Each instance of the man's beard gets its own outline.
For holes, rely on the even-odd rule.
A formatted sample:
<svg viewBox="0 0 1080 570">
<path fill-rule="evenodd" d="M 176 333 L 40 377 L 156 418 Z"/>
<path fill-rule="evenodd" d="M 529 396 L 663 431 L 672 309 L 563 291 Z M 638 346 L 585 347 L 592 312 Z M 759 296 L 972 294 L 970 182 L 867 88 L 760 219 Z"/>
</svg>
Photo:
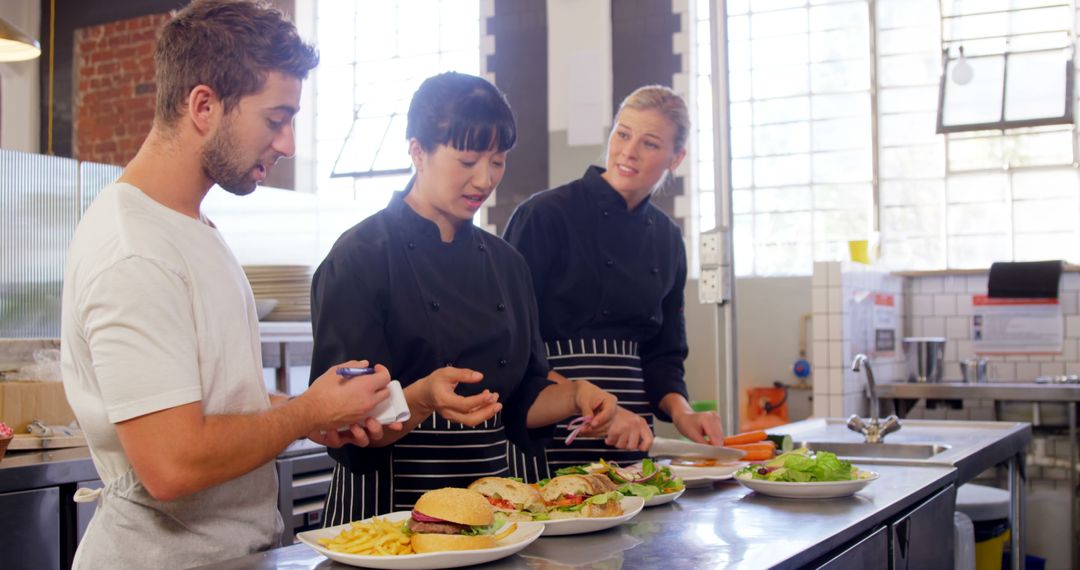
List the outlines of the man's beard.
<svg viewBox="0 0 1080 570">
<path fill-rule="evenodd" d="M 255 189 L 257 184 L 251 175 L 252 167 L 245 167 L 239 164 L 241 159 L 237 156 L 238 144 L 231 128 L 231 124 L 227 119 L 204 147 L 201 161 L 205 175 L 225 190 L 235 195 L 242 196 L 252 193 Z"/>
</svg>

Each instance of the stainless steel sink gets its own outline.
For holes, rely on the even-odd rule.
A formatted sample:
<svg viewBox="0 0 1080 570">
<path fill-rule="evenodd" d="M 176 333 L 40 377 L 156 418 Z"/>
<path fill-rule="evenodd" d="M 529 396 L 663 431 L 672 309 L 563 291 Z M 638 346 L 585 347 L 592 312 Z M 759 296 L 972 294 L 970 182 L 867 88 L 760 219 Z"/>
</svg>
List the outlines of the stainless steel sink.
<svg viewBox="0 0 1080 570">
<path fill-rule="evenodd" d="M 920 460 L 929 459 L 949 449 L 952 446 L 941 444 L 904 443 L 868 443 L 803 441 L 796 443 L 796 447 L 806 448 L 812 451 L 826 451 L 831 452 L 842 458 L 854 458 L 858 459 L 877 458 L 881 459 Z"/>
</svg>

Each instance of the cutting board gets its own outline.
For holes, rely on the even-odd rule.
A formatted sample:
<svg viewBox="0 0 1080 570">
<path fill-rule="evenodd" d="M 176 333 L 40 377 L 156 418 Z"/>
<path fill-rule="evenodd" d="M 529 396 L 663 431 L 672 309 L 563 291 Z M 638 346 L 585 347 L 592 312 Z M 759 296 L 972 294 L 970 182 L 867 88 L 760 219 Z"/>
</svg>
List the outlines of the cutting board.
<svg viewBox="0 0 1080 570">
<path fill-rule="evenodd" d="M 55 449 L 77 447 L 83 447 L 87 445 L 85 437 L 81 435 L 73 436 L 64 436 L 40 437 L 27 434 L 20 434 L 14 436 L 8 447 L 8 451 Z"/>
</svg>

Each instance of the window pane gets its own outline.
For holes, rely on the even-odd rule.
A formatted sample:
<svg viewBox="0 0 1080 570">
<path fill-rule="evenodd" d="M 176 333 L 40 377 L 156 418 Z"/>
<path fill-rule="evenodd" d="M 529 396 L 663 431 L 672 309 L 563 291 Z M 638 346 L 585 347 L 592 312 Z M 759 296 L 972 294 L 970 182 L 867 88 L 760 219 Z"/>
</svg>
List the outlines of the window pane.
<svg viewBox="0 0 1080 570">
<path fill-rule="evenodd" d="M 961 236 L 951 237 L 949 241 L 949 266 L 955 268 L 987 268 L 994 262 L 1012 260 L 1012 249 L 1008 237 L 1004 235 L 979 235 L 977 236 Z"/>
<path fill-rule="evenodd" d="M 973 202 L 1001 201 L 1007 198 L 1009 178 L 1006 172 L 987 174 L 959 174 L 950 176 L 947 183 L 948 193 L 948 201 L 953 204 Z"/>
<path fill-rule="evenodd" d="M 959 204 L 951 205 L 948 210 L 948 230 L 950 237 L 961 235 L 984 235 L 988 233 L 999 232 L 1010 227 L 1009 210 L 1005 202 L 988 202 L 983 203 Z"/>
<path fill-rule="evenodd" d="M 812 195 L 810 189 L 804 185 L 778 188 L 760 188 L 754 191 L 754 209 L 758 212 L 778 212 L 804 210 L 810 210 L 812 205 Z"/>
<path fill-rule="evenodd" d="M 818 241 L 828 240 L 841 241 L 864 239 L 869 235 L 872 223 L 869 208 L 848 211 L 818 211 L 814 213 L 814 239 Z"/>
<path fill-rule="evenodd" d="M 810 115 L 810 98 L 803 96 L 753 102 L 753 123 L 759 125 L 775 123 L 789 123 L 808 119 Z M 736 111 L 733 105 L 732 112 Z"/>
<path fill-rule="evenodd" d="M 1015 202 L 1013 220 L 1015 231 L 1019 233 L 1034 233 L 1060 231 L 1070 231 L 1077 228 L 1080 215 L 1076 198 L 1065 199 L 1029 200 Z"/>
<path fill-rule="evenodd" d="M 927 178 L 937 176 L 943 176 L 945 171 L 945 164 L 943 148 L 939 145 L 923 145 L 925 146 L 890 148 L 882 148 L 880 152 L 880 169 L 882 178 Z"/>
<path fill-rule="evenodd" d="M 870 98 L 868 93 L 855 93 L 851 94 L 816 94 L 811 97 L 813 118 L 818 119 L 846 117 L 858 117 L 865 121 L 869 121 L 870 111 Z"/>
<path fill-rule="evenodd" d="M 981 57 L 949 61 L 947 67 L 947 79 L 944 83 L 945 92 L 944 96 L 942 121 L 944 126 L 989 123 L 1001 121 L 1002 88 L 1004 69 L 1004 57 Z M 957 67 L 960 61 L 964 61 L 970 67 L 971 79 L 967 84 L 958 84 Z"/>
<path fill-rule="evenodd" d="M 945 190 L 944 180 L 939 179 L 933 180 L 894 180 L 882 181 L 880 185 L 880 199 L 883 206 L 929 204 L 942 203 Z"/>
<path fill-rule="evenodd" d="M 1053 233 L 1029 235 L 1015 235 L 1015 260 L 1042 260 L 1053 259 L 1076 260 L 1080 241 L 1075 232 L 1063 232 L 1059 233 Z"/>
<path fill-rule="evenodd" d="M 1077 169 L 1068 168 L 1057 170 L 1017 170 L 1012 175 L 1012 194 L 1014 198 L 1019 200 L 1041 198 L 1075 196 L 1080 185 L 1080 180 Z"/>
<path fill-rule="evenodd" d="M 789 35 L 808 31 L 806 8 L 751 14 L 751 33 L 754 38 Z"/>
<path fill-rule="evenodd" d="M 869 181 L 872 177 L 872 165 L 871 152 L 868 150 L 815 153 L 813 161 L 813 182 L 818 183 L 836 183 Z"/>
<path fill-rule="evenodd" d="M 1005 152 L 1011 166 L 1063 165 L 1072 164 L 1073 158 L 1073 152 L 1071 146 L 1072 137 L 1070 132 L 1065 130 L 1054 132 L 1031 133 L 1007 137 L 1005 141 Z"/>
<path fill-rule="evenodd" d="M 758 158 L 754 160 L 754 184 L 765 186 L 777 186 L 782 185 L 805 184 L 810 181 L 810 156 L 806 154 Z"/>
<path fill-rule="evenodd" d="M 755 127 L 754 132 L 754 153 L 760 156 L 803 153 L 810 151 L 810 126 L 805 123 L 796 123 Z"/>
<path fill-rule="evenodd" d="M 902 146 L 926 144 L 932 144 L 940 140 L 936 132 L 936 112 L 924 112 L 920 113 L 901 113 L 881 115 L 879 119 L 879 140 L 882 146 Z"/>
<path fill-rule="evenodd" d="M 869 148 L 871 144 L 871 137 L 869 117 L 865 117 L 817 121 L 813 122 L 813 148 L 817 151 L 856 149 Z"/>
<path fill-rule="evenodd" d="M 949 152 L 949 169 L 953 171 L 976 170 L 994 168 L 1001 168 L 1005 163 L 1003 141 L 999 136 L 995 138 L 950 139 L 948 144 Z"/>
</svg>

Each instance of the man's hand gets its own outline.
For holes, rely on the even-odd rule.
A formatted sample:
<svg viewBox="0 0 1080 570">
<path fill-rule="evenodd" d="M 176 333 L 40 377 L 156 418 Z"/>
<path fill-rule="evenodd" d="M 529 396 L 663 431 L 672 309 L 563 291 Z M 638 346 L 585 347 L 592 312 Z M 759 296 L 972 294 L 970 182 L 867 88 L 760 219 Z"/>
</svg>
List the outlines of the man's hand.
<svg viewBox="0 0 1080 570">
<path fill-rule="evenodd" d="M 332 367 L 313 382 L 309 388 L 296 399 L 308 407 L 315 425 L 316 431 L 335 431 L 339 428 L 359 423 L 369 416 L 373 408 L 390 396 L 388 385 L 391 380 L 388 370 L 382 365 L 375 365 L 376 372 L 371 375 L 345 378 L 336 374 L 339 367 L 367 367 L 369 362 L 365 361 L 351 361 Z M 376 424 L 379 434 L 375 439 L 381 436 L 381 427 Z M 363 439 L 367 439 L 368 435 L 364 434 Z"/>
<path fill-rule="evenodd" d="M 400 431 L 404 425 L 400 422 L 396 422 L 383 426 L 375 418 L 368 417 L 363 423 L 353 424 L 345 431 L 332 430 L 328 431 L 314 431 L 307 437 L 312 441 L 331 448 L 338 448 L 348 444 L 364 447 L 377 440 L 382 438 L 385 429 Z"/>
<path fill-rule="evenodd" d="M 502 404 L 498 402 L 499 395 L 486 389 L 478 394 L 466 397 L 456 393 L 456 387 L 462 383 L 474 384 L 481 381 L 484 375 L 472 370 L 456 368 L 448 366 L 434 371 L 428 376 L 418 381 L 406 389 L 406 398 L 416 397 L 416 403 L 424 412 L 423 417 L 429 416 L 432 411 L 438 412 L 443 418 L 473 427 L 491 418 L 502 409 Z"/>
<path fill-rule="evenodd" d="M 646 420 L 639 415 L 625 408 L 619 406 L 605 438 L 605 444 L 619 449 L 645 451 L 650 449 L 654 436 Z"/>
</svg>

